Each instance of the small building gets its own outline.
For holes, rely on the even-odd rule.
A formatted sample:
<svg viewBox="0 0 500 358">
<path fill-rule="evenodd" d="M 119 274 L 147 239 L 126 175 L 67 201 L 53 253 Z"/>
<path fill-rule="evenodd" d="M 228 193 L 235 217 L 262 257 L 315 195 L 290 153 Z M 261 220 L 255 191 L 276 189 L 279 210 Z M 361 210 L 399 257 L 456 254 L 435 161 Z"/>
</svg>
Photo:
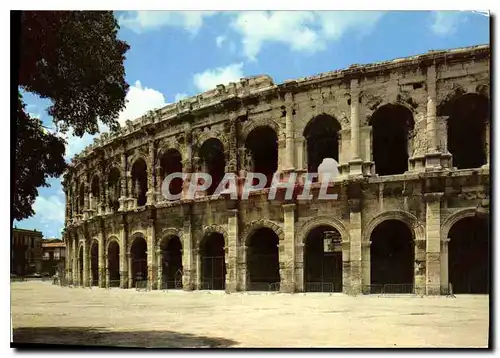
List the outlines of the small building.
<svg viewBox="0 0 500 358">
<path fill-rule="evenodd" d="M 60 239 L 54 238 L 50 238 L 52 239 L 43 240 L 42 245 L 42 273 L 49 273 L 53 275 L 59 270 L 64 270 L 64 265 L 66 253 L 66 247 L 64 242 Z"/>
<path fill-rule="evenodd" d="M 30 274 L 40 273 L 42 266 L 42 244 L 43 236 L 42 232 L 35 230 L 28 230 L 15 228 L 12 230 L 11 241 L 11 273 L 19 276 L 32 275 Z"/>
</svg>

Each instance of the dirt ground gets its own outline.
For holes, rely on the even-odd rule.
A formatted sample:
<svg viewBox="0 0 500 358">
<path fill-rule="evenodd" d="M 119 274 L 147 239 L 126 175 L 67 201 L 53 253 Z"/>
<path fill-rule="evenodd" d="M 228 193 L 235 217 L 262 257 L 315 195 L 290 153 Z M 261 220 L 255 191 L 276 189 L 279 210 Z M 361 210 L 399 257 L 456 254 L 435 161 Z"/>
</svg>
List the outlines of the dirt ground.
<svg viewBox="0 0 500 358">
<path fill-rule="evenodd" d="M 394 297 L 333 295 L 316 293 L 300 294 L 242 293 L 165 291 L 140 292 L 133 290 L 59 287 L 46 282 L 21 282 L 11 284 L 11 305 L 14 342 L 102 345 L 148 347 L 486 347 L 488 343 L 488 296 L 460 295 L 455 298 L 445 297 Z"/>
</svg>

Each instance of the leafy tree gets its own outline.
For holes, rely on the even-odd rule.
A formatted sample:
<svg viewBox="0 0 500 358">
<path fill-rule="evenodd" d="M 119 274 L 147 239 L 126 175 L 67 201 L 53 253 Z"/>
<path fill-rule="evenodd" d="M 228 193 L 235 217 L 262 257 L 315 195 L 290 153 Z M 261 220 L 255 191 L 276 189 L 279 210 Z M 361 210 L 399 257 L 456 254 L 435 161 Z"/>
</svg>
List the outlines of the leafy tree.
<svg viewBox="0 0 500 358">
<path fill-rule="evenodd" d="M 19 87 L 26 91 L 51 100 L 51 105 L 48 109 L 58 132 L 65 133 L 71 129 L 74 135 L 81 137 L 86 133 L 93 135 L 99 131 L 98 126 L 99 120 L 113 131 L 119 128 L 117 120 L 119 113 L 125 106 L 125 97 L 128 87 L 125 78 L 124 60 L 129 44 L 117 38 L 118 24 L 111 11 L 26 11 L 21 13 L 19 76 Z M 63 158 L 65 151 L 64 142 L 54 134 L 46 133 L 40 121 L 30 117 L 26 113 L 22 98 L 19 93 L 16 122 L 16 154 L 13 213 L 13 219 L 20 220 L 33 215 L 32 205 L 38 194 L 36 187 L 46 185 L 45 179 L 51 176 L 59 176 L 64 171 Z M 34 166 L 30 155 L 43 161 Z"/>
</svg>

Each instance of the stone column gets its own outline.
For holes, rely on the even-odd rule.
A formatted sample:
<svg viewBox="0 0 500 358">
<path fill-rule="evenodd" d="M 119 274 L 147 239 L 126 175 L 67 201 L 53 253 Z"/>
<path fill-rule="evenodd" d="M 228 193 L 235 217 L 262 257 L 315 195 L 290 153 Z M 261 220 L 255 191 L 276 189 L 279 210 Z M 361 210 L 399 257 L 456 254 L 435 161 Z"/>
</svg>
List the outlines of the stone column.
<svg viewBox="0 0 500 358">
<path fill-rule="evenodd" d="M 248 289 L 247 285 L 248 285 L 247 259 L 248 251 L 249 249 L 243 241 L 238 249 L 239 253 L 237 256 L 238 264 L 237 268 L 238 280 L 238 291 L 247 291 Z"/>
<path fill-rule="evenodd" d="M 119 211 L 125 211 L 126 209 L 127 191 L 127 176 L 128 178 L 127 169 L 127 165 L 126 154 L 124 151 L 121 155 L 121 160 L 120 187 L 120 193 L 121 195 L 119 199 Z"/>
<path fill-rule="evenodd" d="M 90 286 L 89 281 L 89 272 L 90 268 L 89 255 L 89 250 L 87 240 L 87 238 L 85 238 L 83 245 L 83 287 L 88 287 Z"/>
<path fill-rule="evenodd" d="M 147 173 L 148 177 L 147 181 L 148 185 L 148 190 L 146 194 L 147 198 L 146 205 L 154 205 L 156 200 L 155 193 L 155 164 L 156 160 L 155 155 L 155 144 L 152 139 L 149 143 L 149 151 L 147 167 L 148 172 Z"/>
<path fill-rule="evenodd" d="M 72 265 L 73 277 L 73 285 L 77 285 L 80 283 L 79 280 L 79 272 L 78 251 L 78 241 L 77 237 L 72 237 L 73 245 L 72 255 L 73 255 Z"/>
<path fill-rule="evenodd" d="M 295 169 L 295 134 L 293 112 L 293 94 L 288 92 L 285 96 L 285 109 L 286 113 L 285 118 L 285 124 L 286 126 L 285 131 L 286 159 L 284 169 L 289 171 Z"/>
<path fill-rule="evenodd" d="M 119 265 L 120 267 L 120 288 L 128 288 L 128 276 L 129 269 L 127 255 L 127 230 L 126 225 L 122 224 L 120 230 L 120 257 L 119 255 L 120 261 Z"/>
<path fill-rule="evenodd" d="M 441 221 L 440 215 L 441 209 L 440 201 L 443 196 L 443 193 L 428 193 L 423 195 L 426 202 L 426 286 L 426 295 L 439 295 L 441 290 L 440 278 L 441 278 L 440 257 L 441 239 L 440 235 L 441 227 L 440 223 Z"/>
<path fill-rule="evenodd" d="M 295 138 L 295 157 L 296 163 L 295 161 L 295 166 L 297 170 L 304 170 L 304 157 L 305 153 L 304 149 L 305 145 L 305 139 L 302 137 L 297 137 L 299 138 Z"/>
<path fill-rule="evenodd" d="M 105 285 L 106 266 L 105 259 L 104 234 L 103 230 L 98 234 L 98 286 L 104 289 Z"/>
<path fill-rule="evenodd" d="M 488 119 L 485 124 L 485 146 L 486 164 L 482 166 L 484 167 L 488 167 L 489 169 L 490 161 L 490 139 L 491 141 L 490 134 L 490 120 Z"/>
<path fill-rule="evenodd" d="M 279 252 L 280 270 L 280 292 L 291 293 L 296 292 L 295 283 L 295 210 L 296 206 L 295 202 L 290 204 L 283 204 L 284 220 L 284 241 L 278 244 L 283 245 L 283 249 L 280 248 Z"/>
<path fill-rule="evenodd" d="M 196 280 L 195 289 L 198 290 L 202 289 L 202 285 L 201 264 L 200 249 L 199 251 L 198 245 L 193 251 L 193 252 L 195 259 L 195 268 L 196 266 L 195 272 L 195 276 Z"/>
<path fill-rule="evenodd" d="M 450 238 L 443 238 L 441 241 L 440 264 L 441 274 L 440 276 L 441 294 L 450 294 L 448 287 L 449 285 L 449 255 L 448 257 L 449 244 Z"/>
<path fill-rule="evenodd" d="M 194 290 L 194 283 L 193 277 L 195 273 L 193 266 L 193 249 L 192 245 L 193 241 L 191 229 L 191 207 L 189 203 L 187 203 L 182 205 L 182 212 L 184 219 L 182 241 L 183 239 L 182 265 L 183 263 L 183 278 L 182 278 L 184 290 Z"/>
<path fill-rule="evenodd" d="M 157 279 L 157 264 L 155 254 L 156 254 L 155 249 L 155 221 L 151 219 L 148 226 L 147 233 L 147 255 L 148 275 L 147 280 L 148 278 L 148 289 L 151 290 L 156 289 Z"/>
<path fill-rule="evenodd" d="M 226 292 L 237 292 L 237 246 L 239 234 L 238 219 L 238 209 L 232 209 L 228 211 L 228 241 L 226 244 L 227 248 L 226 265 L 227 269 L 226 280 Z"/>
<path fill-rule="evenodd" d="M 427 142 L 426 165 L 425 163 L 426 170 L 441 169 L 441 154 L 438 149 L 436 115 L 436 70 L 434 65 L 427 68 L 427 119 L 426 123 L 427 125 L 426 131 L 427 137 Z"/>
<path fill-rule="evenodd" d="M 84 177 L 84 201 L 83 214 L 83 218 L 84 220 L 89 219 L 90 215 L 89 216 L 90 206 L 90 198 L 91 194 L 89 190 L 88 176 L 87 173 Z"/>
<path fill-rule="evenodd" d="M 362 232 L 362 222 L 360 206 L 360 199 L 349 199 L 350 207 L 350 223 L 349 227 L 350 245 L 350 282 L 344 282 L 344 290 L 348 290 L 355 295 L 361 293 L 362 283 L 362 258 L 361 254 Z"/>
<path fill-rule="evenodd" d="M 351 119 L 350 123 L 351 127 L 350 130 L 351 154 L 349 160 L 349 175 L 363 175 L 362 167 L 363 161 L 360 157 L 360 136 L 359 113 L 359 95 L 360 91 L 359 86 L 358 79 L 352 79 L 350 86 L 350 99 Z"/>
</svg>

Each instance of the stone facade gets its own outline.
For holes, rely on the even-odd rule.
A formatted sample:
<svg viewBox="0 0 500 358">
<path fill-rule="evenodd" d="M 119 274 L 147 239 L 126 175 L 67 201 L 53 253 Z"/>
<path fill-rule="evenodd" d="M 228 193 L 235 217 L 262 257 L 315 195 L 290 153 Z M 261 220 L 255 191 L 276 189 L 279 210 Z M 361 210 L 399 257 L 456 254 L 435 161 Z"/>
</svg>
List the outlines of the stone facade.
<svg viewBox="0 0 500 358">
<path fill-rule="evenodd" d="M 11 273 L 20 276 L 31 275 L 36 273 L 40 275 L 42 267 L 42 248 L 43 234 L 39 231 L 14 228 L 12 231 L 11 242 Z"/>
<path fill-rule="evenodd" d="M 67 249 L 66 272 L 71 282 L 91 285 L 91 250 L 97 255 L 98 285 L 103 288 L 110 283 L 109 249 L 112 244 L 119 248 L 119 287 L 131 287 L 132 245 L 139 236 L 146 242 L 147 282 L 150 289 L 160 288 L 162 271 L 162 242 L 175 235 L 182 244 L 182 285 L 185 290 L 201 289 L 200 255 L 202 239 L 210 233 L 220 233 L 224 239 L 225 289 L 229 292 L 248 290 L 248 259 L 249 238 L 260 228 L 267 228 L 277 235 L 279 251 L 279 287 L 282 292 L 300 292 L 305 290 L 304 260 L 307 234 L 319 225 L 333 227 L 341 235 L 342 291 L 348 293 L 368 292 L 371 283 L 370 252 L 372 231 L 387 219 L 404 222 L 412 233 L 414 256 L 414 290 L 424 294 L 444 293 L 448 284 L 447 240 L 450 227 L 459 220 L 489 211 L 489 118 L 484 129 L 485 162 L 477 167 L 460 169 L 453 165 L 454 155 L 448 148 L 448 104 L 463 96 L 476 95 L 489 99 L 490 73 L 490 46 L 477 46 L 446 51 L 433 51 L 422 55 L 368 65 L 353 65 L 346 69 L 294 80 L 277 85 L 267 75 L 246 78 L 167 106 L 130 122 L 117 133 L 104 134 L 75 158 L 63 181 L 66 198 L 66 219 L 64 237 Z M 161 195 L 162 156 L 174 148 L 180 155 L 183 171 L 187 173 L 204 168 L 201 152 L 205 143 L 216 138 L 221 144 L 226 172 L 242 176 L 249 167 L 247 139 L 254 130 L 269 126 L 277 136 L 277 171 L 287 176 L 290 172 L 305 173 L 308 168 L 307 140 L 304 135 L 307 124 L 322 114 L 334 118 L 338 124 L 338 158 L 340 175 L 331 186 L 339 200 L 267 200 L 267 191 L 254 193 L 247 201 L 222 198 L 213 201 L 208 194 L 195 200 L 182 199 L 168 202 Z M 407 169 L 395 175 L 379 175 L 374 154 L 373 120 L 384 106 L 390 108 L 397 106 L 410 114 L 414 124 L 407 134 Z M 141 170 L 147 174 L 142 182 L 137 175 Z"/>
</svg>

